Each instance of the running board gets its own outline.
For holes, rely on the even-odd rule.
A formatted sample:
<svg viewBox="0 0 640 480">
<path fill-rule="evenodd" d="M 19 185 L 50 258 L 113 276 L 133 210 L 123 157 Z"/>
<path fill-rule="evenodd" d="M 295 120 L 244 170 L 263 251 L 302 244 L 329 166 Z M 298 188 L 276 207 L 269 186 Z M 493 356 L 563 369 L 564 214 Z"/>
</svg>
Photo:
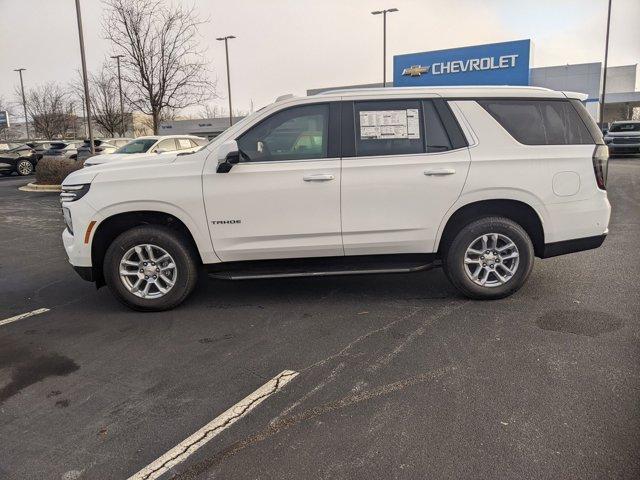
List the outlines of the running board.
<svg viewBox="0 0 640 480">
<path fill-rule="evenodd" d="M 230 280 L 250 280 L 282 278 L 317 277 L 350 275 L 377 274 L 410 273 L 425 271 L 435 267 L 439 266 L 439 262 L 431 262 L 431 263 L 403 266 L 398 266 L 362 268 L 352 268 L 317 270 L 300 270 L 292 271 L 287 269 L 266 271 L 258 269 L 256 270 L 236 270 L 212 272 L 208 274 L 211 278 Z"/>
</svg>

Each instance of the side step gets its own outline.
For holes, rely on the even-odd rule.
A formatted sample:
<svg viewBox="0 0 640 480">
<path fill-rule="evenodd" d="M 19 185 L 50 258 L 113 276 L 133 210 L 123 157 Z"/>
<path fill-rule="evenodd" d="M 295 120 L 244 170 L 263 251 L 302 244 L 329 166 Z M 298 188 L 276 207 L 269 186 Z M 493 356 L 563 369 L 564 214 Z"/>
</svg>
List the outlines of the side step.
<svg viewBox="0 0 640 480">
<path fill-rule="evenodd" d="M 303 260 L 250 262 L 235 262 L 226 268 L 224 263 L 216 265 L 219 270 L 209 272 L 209 276 L 216 279 L 235 280 L 250 280 L 278 278 L 318 277 L 344 275 L 409 273 L 424 271 L 439 266 L 440 262 L 435 260 L 427 261 L 423 257 L 418 261 L 406 260 L 394 261 L 378 259 L 368 262 L 359 257 L 356 261 L 349 261 L 342 258 L 338 261 L 331 259 L 324 261 L 320 259 L 312 259 L 308 263 Z"/>
</svg>

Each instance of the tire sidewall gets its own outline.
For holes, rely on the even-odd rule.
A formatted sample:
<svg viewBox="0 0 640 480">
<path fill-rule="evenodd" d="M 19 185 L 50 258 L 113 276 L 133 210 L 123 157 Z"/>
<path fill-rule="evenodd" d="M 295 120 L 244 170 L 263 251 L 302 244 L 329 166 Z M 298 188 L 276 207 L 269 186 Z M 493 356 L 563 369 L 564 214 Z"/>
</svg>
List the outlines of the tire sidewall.
<svg viewBox="0 0 640 480">
<path fill-rule="evenodd" d="M 489 299 L 502 298 L 515 292 L 523 285 L 532 270 L 534 258 L 534 251 L 532 243 L 525 230 L 518 224 L 506 218 L 498 217 L 486 217 L 475 221 L 462 228 L 454 238 L 445 255 L 445 271 L 451 282 L 467 296 L 476 299 Z M 502 285 L 494 287 L 484 287 L 473 282 L 469 277 L 464 266 L 464 257 L 467 249 L 472 241 L 483 235 L 483 234 L 494 233 L 502 234 L 510 238 L 516 245 L 519 255 L 519 264 L 516 273 L 509 281 Z"/>
<path fill-rule="evenodd" d="M 157 311 L 170 309 L 181 303 L 192 291 L 197 279 L 198 270 L 188 244 L 175 232 L 167 227 L 159 226 L 140 226 L 127 231 L 118 236 L 110 245 L 104 258 L 103 269 L 106 284 L 119 300 L 131 308 L 142 311 Z M 168 293 L 161 297 L 153 299 L 147 299 L 135 296 L 127 289 L 121 280 L 119 272 L 120 262 L 126 252 L 135 246 L 146 243 L 161 247 L 173 257 L 177 268 L 177 278 L 175 284 Z"/>
</svg>

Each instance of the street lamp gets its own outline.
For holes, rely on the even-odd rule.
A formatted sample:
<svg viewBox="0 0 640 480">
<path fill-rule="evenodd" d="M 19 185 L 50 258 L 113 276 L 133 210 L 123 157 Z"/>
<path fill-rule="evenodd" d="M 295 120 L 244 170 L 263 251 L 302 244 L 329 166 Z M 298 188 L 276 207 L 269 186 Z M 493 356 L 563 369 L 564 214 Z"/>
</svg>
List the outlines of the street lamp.
<svg viewBox="0 0 640 480">
<path fill-rule="evenodd" d="M 604 65 L 603 80 L 603 84 L 601 97 L 600 110 L 600 123 L 601 129 L 604 125 L 604 112 L 605 108 L 606 86 L 607 74 L 608 56 L 609 44 L 610 26 L 611 14 L 612 0 L 609 0 L 608 5 L 607 27 L 606 31 L 605 50 Z"/>
<path fill-rule="evenodd" d="M 386 19 L 387 13 L 391 13 L 399 11 L 397 8 L 392 8 L 376 11 L 371 12 L 372 15 L 378 15 L 383 14 L 383 86 L 386 87 Z"/>
<path fill-rule="evenodd" d="M 31 140 L 30 139 L 28 120 L 27 112 L 25 95 L 23 81 L 23 77 L 22 72 L 26 70 L 25 68 L 17 68 L 19 69 L 14 69 L 14 71 L 19 73 L 20 79 L 22 99 L 23 103 L 25 122 L 27 138 L 27 141 Z"/>
<path fill-rule="evenodd" d="M 226 63 L 228 86 L 229 113 L 229 125 L 232 126 L 232 101 L 231 92 L 230 71 L 229 64 L 228 41 L 230 39 L 235 39 L 236 37 L 232 35 L 216 38 L 216 40 L 225 42 Z"/>
<path fill-rule="evenodd" d="M 125 56 L 122 54 L 118 54 L 120 55 L 111 56 L 111 58 L 116 58 L 117 62 L 118 82 L 119 86 L 120 108 L 121 114 L 121 137 L 123 137 L 125 133 L 125 122 L 123 102 L 123 97 L 121 77 L 120 59 Z"/>
<path fill-rule="evenodd" d="M 76 8 L 79 39 L 83 77 L 84 90 L 86 107 L 86 116 L 87 120 L 91 153 L 93 156 L 95 153 L 95 148 L 92 128 L 91 119 L 91 113 L 89 91 L 87 73 L 85 52 L 80 4 L 80 0 L 75 0 Z"/>
</svg>

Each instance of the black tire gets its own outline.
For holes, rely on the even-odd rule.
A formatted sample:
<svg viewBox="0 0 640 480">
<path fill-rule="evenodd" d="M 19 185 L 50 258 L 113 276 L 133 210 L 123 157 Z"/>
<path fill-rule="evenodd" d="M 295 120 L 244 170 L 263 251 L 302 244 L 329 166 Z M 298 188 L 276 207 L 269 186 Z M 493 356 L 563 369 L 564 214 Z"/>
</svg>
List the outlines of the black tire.
<svg viewBox="0 0 640 480">
<path fill-rule="evenodd" d="M 104 257 L 103 270 L 106 284 L 117 299 L 130 308 L 140 311 L 160 311 L 172 309 L 184 301 L 193 290 L 196 284 L 198 275 L 198 266 L 195 253 L 187 240 L 177 232 L 165 226 L 153 225 L 146 225 L 135 227 L 121 234 L 110 244 Z M 162 248 L 173 257 L 176 267 L 176 276 L 175 283 L 166 294 L 158 298 L 142 298 L 129 291 L 120 277 L 120 262 L 125 254 L 132 248 L 142 244 L 150 244 Z"/>
<path fill-rule="evenodd" d="M 34 171 L 34 167 L 33 163 L 28 160 L 20 160 L 16 165 L 16 172 L 21 176 L 26 176 L 31 175 Z"/>
<path fill-rule="evenodd" d="M 486 217 L 471 222 L 459 230 L 450 244 L 446 247 L 443 257 L 443 268 L 451 283 L 463 294 L 471 299 L 486 300 L 504 298 L 514 293 L 524 284 L 532 270 L 534 261 L 534 250 L 532 242 L 525 230 L 517 223 L 507 218 L 501 217 Z M 494 233 L 505 236 L 512 240 L 518 250 L 519 260 L 515 273 L 503 284 L 489 287 L 477 284 L 466 271 L 465 264 L 465 253 L 475 239 L 490 233 Z M 494 273 L 488 274 L 490 280 L 498 281 Z M 501 267 L 500 271 L 504 276 L 504 271 Z"/>
</svg>

